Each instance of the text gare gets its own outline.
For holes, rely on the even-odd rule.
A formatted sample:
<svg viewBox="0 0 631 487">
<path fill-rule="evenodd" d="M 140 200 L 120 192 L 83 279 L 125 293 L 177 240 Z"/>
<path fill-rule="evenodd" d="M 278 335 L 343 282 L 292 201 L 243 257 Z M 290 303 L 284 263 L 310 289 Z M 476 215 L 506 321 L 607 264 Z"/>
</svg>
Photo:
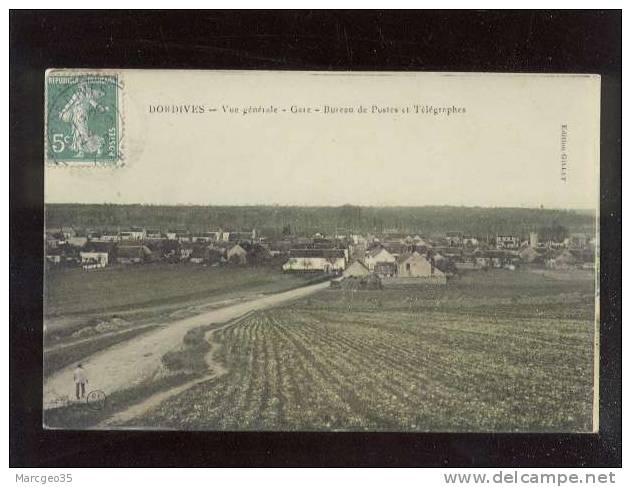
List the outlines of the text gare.
<svg viewBox="0 0 631 487">
<path fill-rule="evenodd" d="M 365 113 L 382 114 L 393 114 L 404 113 L 407 111 L 407 107 L 402 108 L 386 106 L 373 105 L 369 107 L 360 105 L 361 106 L 338 106 L 324 105 L 316 107 L 293 105 L 289 108 L 291 113 L 304 113 L 309 114 L 313 113 L 332 114 L 361 114 Z"/>
</svg>

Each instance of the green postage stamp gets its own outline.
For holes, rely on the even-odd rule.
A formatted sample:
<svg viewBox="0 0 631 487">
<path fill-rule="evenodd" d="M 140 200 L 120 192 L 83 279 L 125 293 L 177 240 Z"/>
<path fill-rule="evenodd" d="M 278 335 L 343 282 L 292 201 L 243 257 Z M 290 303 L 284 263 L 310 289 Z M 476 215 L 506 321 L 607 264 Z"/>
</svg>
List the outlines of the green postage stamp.
<svg viewBox="0 0 631 487">
<path fill-rule="evenodd" d="M 122 85 L 119 73 L 103 71 L 47 70 L 46 75 L 45 161 L 50 166 L 95 166 L 114 167 L 123 163 L 121 149 L 123 121 L 122 112 Z"/>
</svg>

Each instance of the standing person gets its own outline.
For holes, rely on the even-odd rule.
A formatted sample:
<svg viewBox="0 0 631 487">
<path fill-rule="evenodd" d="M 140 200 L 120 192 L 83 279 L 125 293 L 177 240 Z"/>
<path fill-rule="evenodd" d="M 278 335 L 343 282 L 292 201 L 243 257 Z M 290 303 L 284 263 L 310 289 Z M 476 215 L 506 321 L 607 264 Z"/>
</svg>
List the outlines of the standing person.
<svg viewBox="0 0 631 487">
<path fill-rule="evenodd" d="M 74 377 L 76 396 L 77 400 L 85 396 L 85 386 L 88 381 L 84 370 L 81 363 L 79 363 L 74 371 Z"/>
</svg>

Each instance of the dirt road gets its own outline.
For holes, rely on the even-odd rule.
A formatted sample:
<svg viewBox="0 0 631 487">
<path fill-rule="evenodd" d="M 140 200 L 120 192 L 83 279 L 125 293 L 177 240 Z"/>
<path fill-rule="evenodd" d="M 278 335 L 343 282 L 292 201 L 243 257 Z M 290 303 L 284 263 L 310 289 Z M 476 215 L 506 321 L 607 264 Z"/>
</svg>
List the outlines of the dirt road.
<svg viewBox="0 0 631 487">
<path fill-rule="evenodd" d="M 204 358 L 208 366 L 208 373 L 203 376 L 167 390 L 156 393 L 129 407 L 115 414 L 96 426 L 96 429 L 114 429 L 119 426 L 124 427 L 125 423 L 145 413 L 168 399 L 184 392 L 194 386 L 200 383 L 223 376 L 227 371 L 222 364 L 214 360 L 214 354 L 218 345 L 212 342 L 211 336 L 218 331 L 235 322 L 232 321 L 227 324 L 206 333 L 205 338 L 210 344 L 211 348 Z"/>
<path fill-rule="evenodd" d="M 307 296 L 330 286 L 329 281 L 270 295 L 253 300 L 213 310 L 177 321 L 173 321 L 163 327 L 102 351 L 82 361 L 89 382 L 86 392 L 96 389 L 104 391 L 108 395 L 113 392 L 134 386 L 153 376 L 160 366 L 163 354 L 180 346 L 187 331 L 193 328 L 214 323 L 219 323 L 236 318 L 250 311 L 262 309 Z M 68 402 L 74 393 L 73 374 L 74 365 L 62 369 L 48 378 L 44 383 L 43 402 L 44 409 L 59 406 Z"/>
</svg>

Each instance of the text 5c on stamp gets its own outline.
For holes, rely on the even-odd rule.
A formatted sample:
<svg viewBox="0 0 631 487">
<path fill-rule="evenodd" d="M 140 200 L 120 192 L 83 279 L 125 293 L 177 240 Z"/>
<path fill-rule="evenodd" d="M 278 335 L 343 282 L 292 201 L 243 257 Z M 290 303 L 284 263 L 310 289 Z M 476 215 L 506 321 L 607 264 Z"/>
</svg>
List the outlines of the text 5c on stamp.
<svg viewBox="0 0 631 487">
<path fill-rule="evenodd" d="M 122 164 L 121 144 L 123 123 L 122 110 L 122 84 L 118 74 L 109 72 L 90 72 L 70 70 L 49 70 L 46 74 L 46 99 L 45 160 L 48 165 L 61 166 L 118 166 Z"/>
</svg>

